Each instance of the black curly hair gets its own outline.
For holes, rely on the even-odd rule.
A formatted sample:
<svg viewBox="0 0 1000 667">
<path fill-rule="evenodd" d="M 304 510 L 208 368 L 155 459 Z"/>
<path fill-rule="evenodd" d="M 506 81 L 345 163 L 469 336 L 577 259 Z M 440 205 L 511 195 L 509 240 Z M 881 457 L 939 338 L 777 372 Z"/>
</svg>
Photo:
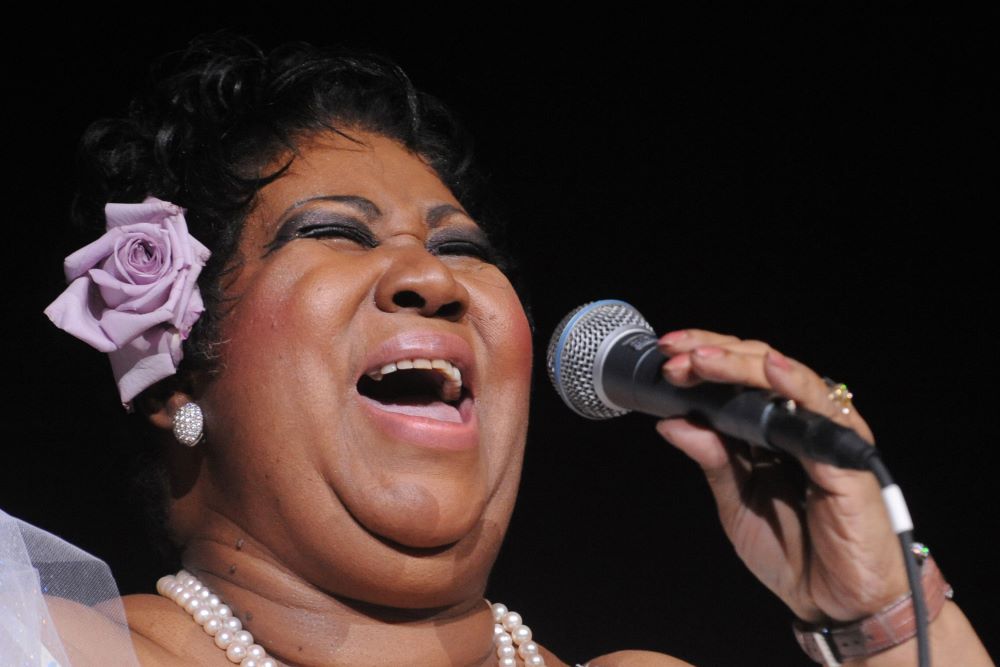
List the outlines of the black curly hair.
<svg viewBox="0 0 1000 667">
<path fill-rule="evenodd" d="M 218 325 L 225 312 L 223 277 L 240 264 L 235 255 L 244 221 L 262 187 L 280 177 L 292 162 L 299 141 L 320 132 L 334 132 L 351 140 L 350 130 L 368 131 L 393 139 L 424 159 L 499 247 L 498 227 L 481 203 L 483 179 L 473 167 L 471 138 L 440 101 L 415 89 L 405 72 L 383 57 L 322 50 L 304 43 L 286 45 L 266 53 L 248 39 L 224 32 L 198 38 L 185 50 L 162 58 L 154 67 L 148 93 L 132 102 L 126 117 L 99 121 L 88 127 L 81 144 L 79 190 L 73 203 L 73 216 L 78 224 L 104 227 L 103 208 L 107 202 L 138 202 L 151 195 L 187 208 L 186 219 L 192 234 L 212 250 L 212 256 L 198 282 L 206 309 L 185 344 L 182 371 L 211 369 L 217 355 Z M 277 171 L 264 171 L 284 154 L 293 156 Z M 502 270 L 511 272 L 511 261 L 502 255 L 496 259 Z"/>
</svg>

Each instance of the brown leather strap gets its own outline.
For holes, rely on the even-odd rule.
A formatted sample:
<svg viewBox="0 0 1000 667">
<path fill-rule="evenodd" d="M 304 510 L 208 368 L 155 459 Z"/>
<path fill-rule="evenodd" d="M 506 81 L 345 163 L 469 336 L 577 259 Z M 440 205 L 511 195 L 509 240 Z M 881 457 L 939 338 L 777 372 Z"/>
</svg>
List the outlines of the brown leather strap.
<svg viewBox="0 0 1000 667">
<path fill-rule="evenodd" d="M 797 620 L 793 625 L 797 641 L 810 658 L 823 665 L 834 667 L 845 661 L 869 656 L 902 643 L 915 636 L 916 627 L 911 595 L 908 594 L 871 616 L 842 626 L 824 627 L 809 625 Z M 933 558 L 928 556 L 921 566 L 921 579 L 928 608 L 928 620 L 933 621 L 940 612 L 946 600 L 952 597 L 952 589 L 945 581 Z"/>
</svg>

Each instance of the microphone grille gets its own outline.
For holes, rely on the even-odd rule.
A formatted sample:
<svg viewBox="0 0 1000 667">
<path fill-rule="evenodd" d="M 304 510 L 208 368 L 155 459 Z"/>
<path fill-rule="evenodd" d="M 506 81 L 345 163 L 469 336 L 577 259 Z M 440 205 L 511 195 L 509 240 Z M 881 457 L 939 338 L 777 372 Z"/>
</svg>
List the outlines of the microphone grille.
<svg viewBox="0 0 1000 667">
<path fill-rule="evenodd" d="M 547 368 L 550 379 L 558 394 L 575 413 L 590 419 L 607 419 L 625 414 L 629 411 L 606 405 L 598 395 L 594 383 L 594 365 L 600 345 L 611 333 L 624 326 L 630 326 L 644 329 L 653 334 L 653 329 L 637 310 L 629 304 L 618 300 L 601 300 L 582 305 L 565 316 L 553 333 L 547 351 Z"/>
</svg>

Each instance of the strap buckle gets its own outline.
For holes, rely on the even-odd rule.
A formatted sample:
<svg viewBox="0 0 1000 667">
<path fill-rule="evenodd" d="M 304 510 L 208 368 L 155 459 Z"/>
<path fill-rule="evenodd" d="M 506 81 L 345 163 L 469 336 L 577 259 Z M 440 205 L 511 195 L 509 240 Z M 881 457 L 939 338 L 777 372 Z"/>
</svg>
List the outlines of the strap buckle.
<svg viewBox="0 0 1000 667">
<path fill-rule="evenodd" d="M 825 667 L 841 667 L 835 645 L 831 641 L 828 628 L 823 628 L 818 630 L 803 630 L 795 634 L 802 648 L 808 656 Z"/>
</svg>

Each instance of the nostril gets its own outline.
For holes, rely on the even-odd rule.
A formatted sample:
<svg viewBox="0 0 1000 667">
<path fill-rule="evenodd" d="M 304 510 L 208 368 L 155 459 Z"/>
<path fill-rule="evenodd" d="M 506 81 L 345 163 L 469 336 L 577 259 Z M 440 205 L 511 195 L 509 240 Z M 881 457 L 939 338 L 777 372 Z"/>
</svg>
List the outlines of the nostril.
<svg viewBox="0 0 1000 667">
<path fill-rule="evenodd" d="M 400 308 L 424 308 L 426 301 L 417 293 L 410 290 L 406 290 L 395 293 L 393 297 L 393 303 Z"/>
<path fill-rule="evenodd" d="M 440 307 L 435 315 L 439 317 L 450 319 L 457 317 L 463 312 L 463 305 L 457 301 L 452 301 Z"/>
</svg>

